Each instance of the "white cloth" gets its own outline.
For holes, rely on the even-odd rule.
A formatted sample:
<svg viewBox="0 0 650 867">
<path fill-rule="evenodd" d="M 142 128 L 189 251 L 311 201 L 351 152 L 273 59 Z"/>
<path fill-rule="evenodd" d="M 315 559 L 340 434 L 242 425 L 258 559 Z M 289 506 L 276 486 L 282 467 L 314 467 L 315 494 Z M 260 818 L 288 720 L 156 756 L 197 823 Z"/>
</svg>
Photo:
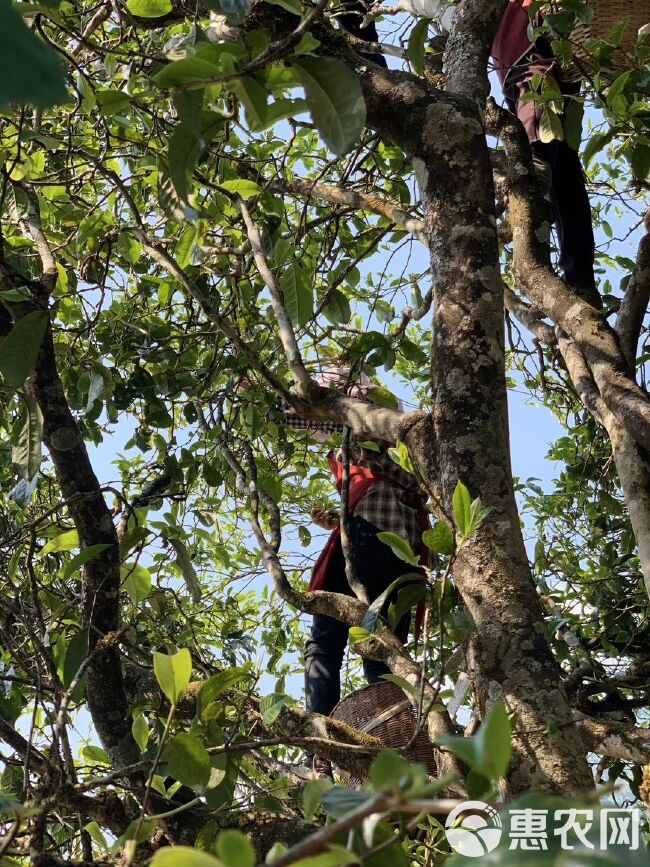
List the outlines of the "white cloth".
<svg viewBox="0 0 650 867">
<path fill-rule="evenodd" d="M 417 17 L 429 18 L 434 20 L 445 30 L 450 31 L 456 13 L 456 9 L 455 5 L 451 5 L 445 0 L 399 0 L 399 6 L 405 11 Z"/>
</svg>

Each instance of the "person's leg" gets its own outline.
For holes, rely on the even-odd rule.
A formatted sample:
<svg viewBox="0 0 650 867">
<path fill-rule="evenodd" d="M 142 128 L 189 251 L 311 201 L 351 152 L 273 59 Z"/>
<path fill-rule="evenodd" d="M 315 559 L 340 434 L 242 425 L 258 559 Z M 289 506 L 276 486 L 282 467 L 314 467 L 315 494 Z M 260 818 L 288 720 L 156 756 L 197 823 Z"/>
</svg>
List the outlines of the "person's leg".
<svg viewBox="0 0 650 867">
<path fill-rule="evenodd" d="M 328 716 L 340 699 L 340 673 L 347 640 L 348 626 L 330 617 L 316 614 L 313 619 L 311 634 L 306 646 L 305 659 L 305 705 L 307 710 Z"/>
<path fill-rule="evenodd" d="M 521 100 L 522 95 L 530 92 L 530 82 L 534 74 L 548 72 L 548 64 L 543 61 L 522 66 L 507 78 L 504 93 L 508 106 L 522 121 L 529 139 L 540 178 L 543 174 L 539 166 L 545 164 L 550 167 L 548 190 L 552 204 L 560 254 L 559 261 L 566 282 L 582 297 L 594 306 L 601 307 L 602 303 L 596 288 L 594 269 L 595 248 L 591 209 L 579 154 L 561 140 L 542 142 L 540 136 L 540 122 L 544 106 L 532 100 Z M 570 96 L 579 92 L 579 84 L 562 84 L 563 92 Z"/>
<path fill-rule="evenodd" d="M 592 223 L 592 213 L 579 154 L 564 141 L 546 142 L 536 141 L 531 144 L 534 154 L 548 161 L 552 168 L 551 198 L 556 216 L 556 227 L 560 252 L 559 263 L 567 283 L 582 297 L 594 306 L 600 307 L 602 303 L 596 288 L 594 268 L 595 244 Z"/>
<path fill-rule="evenodd" d="M 409 571 L 413 571 L 409 566 L 394 555 L 391 549 L 377 538 L 378 528 L 361 518 L 353 518 L 350 523 L 350 535 L 357 573 L 360 582 L 366 587 L 370 601 L 377 599 L 395 579 Z M 390 673 L 390 669 L 384 662 L 373 660 L 363 660 L 364 673 L 369 684 L 378 682 L 384 674 Z M 410 619 L 410 613 L 406 613 L 395 630 L 402 643 L 407 642 Z M 382 608 L 382 615 L 386 616 L 389 604 L 395 599 L 392 593 Z"/>
</svg>

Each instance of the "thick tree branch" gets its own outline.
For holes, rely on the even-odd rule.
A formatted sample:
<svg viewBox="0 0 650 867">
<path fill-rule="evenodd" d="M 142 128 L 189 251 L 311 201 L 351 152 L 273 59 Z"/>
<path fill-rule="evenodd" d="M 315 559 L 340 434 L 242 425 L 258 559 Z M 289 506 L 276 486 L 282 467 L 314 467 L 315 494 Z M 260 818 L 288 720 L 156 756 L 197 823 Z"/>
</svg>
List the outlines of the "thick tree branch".
<svg viewBox="0 0 650 867">
<path fill-rule="evenodd" d="M 487 76 L 487 67 L 490 49 L 500 18 L 509 0 L 463 0 L 459 4 L 446 45 L 443 62 L 443 73 L 446 78 L 446 91 L 472 96 L 482 107 L 490 91 L 490 87 Z"/>
<path fill-rule="evenodd" d="M 591 752 L 604 756 L 608 756 L 637 764 L 644 765 L 650 762 L 650 729 L 635 727 L 612 721 L 597 720 L 577 714 L 576 724 L 586 748 Z"/>
<path fill-rule="evenodd" d="M 591 414 L 606 430 L 612 446 L 613 455 L 638 547 L 640 563 L 647 595 L 650 599 L 650 462 L 647 451 L 638 444 L 607 406 L 600 393 L 579 346 L 562 329 L 557 329 L 559 349 L 563 357 L 575 388 L 583 404 Z"/>
<path fill-rule="evenodd" d="M 631 276 L 619 310 L 616 325 L 622 351 L 631 370 L 636 371 L 637 345 L 650 300 L 650 209 L 645 214 L 645 224 L 648 231 L 642 238 L 638 250 L 636 266 Z"/>
<path fill-rule="evenodd" d="M 36 399 L 43 417 L 43 437 L 54 465 L 58 482 L 78 533 L 81 549 L 94 545 L 105 545 L 106 549 L 83 566 L 84 606 L 83 621 L 89 632 L 89 653 L 101 639 L 118 628 L 120 583 L 119 548 L 115 527 L 77 425 L 69 407 L 58 372 L 51 324 L 49 322 L 39 353 L 36 368 L 25 387 Z M 105 750 L 117 765 L 129 764 L 139 754 L 126 717 L 128 705 L 123 683 L 118 650 L 113 647 L 95 658 L 87 674 L 86 691 L 90 713 Z M 10 311 L 16 322 L 32 310 L 43 308 L 31 303 L 12 304 Z M 24 279 L 2 266 L 1 276 L 13 289 L 24 284 Z M 40 302 L 46 304 L 44 284 Z"/>
<path fill-rule="evenodd" d="M 530 148 L 521 121 L 491 101 L 487 117 L 490 132 L 503 140 L 512 168 L 509 183 L 509 215 L 513 229 L 515 274 L 532 302 L 576 341 L 590 368 L 601 396 L 609 409 L 640 445 L 650 450 L 650 398 L 634 381 L 615 332 L 598 311 L 578 296 L 554 273 L 550 265 L 548 245 L 544 242 L 544 227 L 540 225 L 538 215 L 544 213 L 543 203 L 535 176 Z"/>
</svg>

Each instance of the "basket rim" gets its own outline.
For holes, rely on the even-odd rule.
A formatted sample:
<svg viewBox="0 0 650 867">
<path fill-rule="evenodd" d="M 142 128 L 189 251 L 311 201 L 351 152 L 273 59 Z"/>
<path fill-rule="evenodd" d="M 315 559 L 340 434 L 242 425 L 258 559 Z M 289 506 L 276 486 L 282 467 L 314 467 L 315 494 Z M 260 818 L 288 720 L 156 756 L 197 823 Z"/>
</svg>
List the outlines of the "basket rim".
<svg viewBox="0 0 650 867">
<path fill-rule="evenodd" d="M 361 693 L 379 689 L 380 688 L 390 688 L 399 690 L 406 697 L 408 696 L 401 687 L 391 681 L 378 681 L 378 682 L 367 685 L 358 689 L 354 690 L 340 700 L 335 706 L 329 714 L 333 717 L 338 708 L 349 700 L 357 696 Z"/>
</svg>

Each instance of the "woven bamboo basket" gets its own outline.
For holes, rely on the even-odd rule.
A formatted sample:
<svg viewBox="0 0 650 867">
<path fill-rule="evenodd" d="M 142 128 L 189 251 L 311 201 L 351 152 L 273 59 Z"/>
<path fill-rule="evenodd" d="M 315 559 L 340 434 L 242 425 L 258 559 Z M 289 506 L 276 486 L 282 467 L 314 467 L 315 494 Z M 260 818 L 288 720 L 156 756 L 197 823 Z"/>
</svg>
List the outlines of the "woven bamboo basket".
<svg viewBox="0 0 650 867">
<path fill-rule="evenodd" d="M 387 748 L 400 749 L 410 742 L 416 730 L 416 712 L 411 702 L 396 684 L 386 681 L 373 684 L 352 693 L 340 701 L 331 713 L 332 717 L 376 738 Z M 408 761 L 424 764 L 430 776 L 435 776 L 437 772 L 432 745 L 422 728 L 410 748 L 402 754 Z M 346 778 L 345 783 L 352 788 L 361 788 L 363 781 L 353 778 Z"/>
<path fill-rule="evenodd" d="M 589 53 L 588 40 L 595 38 L 608 40 L 613 28 L 624 19 L 629 19 L 619 48 L 612 56 L 608 63 L 612 70 L 625 66 L 625 54 L 633 51 L 637 42 L 639 29 L 650 23 L 650 0 L 587 0 L 595 15 L 588 26 L 580 24 L 576 27 L 570 37 L 575 46 L 574 52 L 577 62 L 571 66 L 563 77 L 574 80 L 582 78 L 593 70 L 593 59 Z M 557 0 L 548 3 L 551 10 L 556 11 L 561 7 Z M 650 39 L 646 38 L 650 45 Z"/>
</svg>

